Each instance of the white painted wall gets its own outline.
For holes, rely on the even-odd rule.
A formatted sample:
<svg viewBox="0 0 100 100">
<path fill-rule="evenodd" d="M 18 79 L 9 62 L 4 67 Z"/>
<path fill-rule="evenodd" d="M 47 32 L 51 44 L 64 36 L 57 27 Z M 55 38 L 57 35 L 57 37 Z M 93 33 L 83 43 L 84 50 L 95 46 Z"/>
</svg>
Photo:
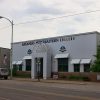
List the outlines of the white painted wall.
<svg viewBox="0 0 100 100">
<path fill-rule="evenodd" d="M 62 53 L 59 51 L 61 46 L 65 46 L 65 47 L 67 51 L 63 52 L 65 53 L 69 53 L 70 54 L 69 61 L 69 71 L 72 72 L 73 72 L 73 65 L 70 64 L 71 59 L 83 59 L 88 58 L 89 60 L 89 58 L 93 59 L 94 57 L 92 56 L 96 54 L 96 47 L 99 40 L 100 42 L 100 34 L 99 36 L 96 34 L 99 34 L 95 32 L 93 33 L 92 31 L 91 33 L 83 34 L 75 35 L 65 36 L 52 38 L 44 39 L 40 39 L 39 41 L 51 39 L 57 39 L 55 38 L 59 39 L 59 41 L 57 42 L 49 43 L 45 43 L 47 44 L 49 48 L 49 52 L 46 53 L 50 56 L 47 56 L 47 64 L 45 65 L 49 65 L 44 67 L 47 67 L 47 70 L 44 70 L 48 72 L 46 73 L 44 73 L 44 78 L 46 74 L 46 77 L 50 76 L 51 70 L 51 68 L 53 73 L 54 72 L 58 71 L 57 64 L 57 59 L 54 58 L 56 54 Z M 34 45 L 32 45 L 22 46 L 22 42 L 18 42 L 20 43 L 14 43 L 13 46 L 13 61 L 16 61 L 23 60 L 24 55 L 25 56 L 29 56 L 29 53 L 28 55 L 27 52 L 29 49 L 33 50 Z M 75 38 L 74 40 L 60 42 L 60 37 L 61 38 L 67 37 L 71 37 L 71 36 Z M 32 62 L 32 66 L 34 66 L 34 59 Z M 30 56 L 32 56 L 32 58 L 35 54 L 32 53 Z M 32 70 L 34 70 L 33 72 L 36 70 L 32 67 Z M 83 70 L 81 67 L 81 71 Z M 32 76 L 33 77 L 34 77 L 33 73 Z M 50 53 L 50 54 L 47 53 L 51 52 Z M 25 70 L 25 68 L 22 69 Z M 34 40 L 37 41 L 39 40 Z M 27 42 L 29 42 L 28 40 Z M 43 53 L 42 55 L 44 55 Z M 52 60 L 51 58 L 52 56 Z M 52 68 L 51 67 L 52 65 Z"/>
</svg>

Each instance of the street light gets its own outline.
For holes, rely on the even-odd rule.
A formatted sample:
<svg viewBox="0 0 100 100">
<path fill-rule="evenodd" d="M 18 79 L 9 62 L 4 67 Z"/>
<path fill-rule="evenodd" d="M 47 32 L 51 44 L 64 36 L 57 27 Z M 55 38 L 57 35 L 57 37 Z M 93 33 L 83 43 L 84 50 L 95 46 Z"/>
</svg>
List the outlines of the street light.
<svg viewBox="0 0 100 100">
<path fill-rule="evenodd" d="M 5 17 L 1 16 L 0 17 L 1 20 L 3 18 L 7 20 L 11 23 L 12 28 L 11 39 L 11 45 L 10 58 L 10 65 L 11 73 L 9 74 L 11 74 L 10 78 L 12 79 L 12 66 L 13 68 L 12 64 L 12 60 L 13 48 L 13 26 L 14 24 L 12 23 L 14 22 L 9 19 Z"/>
</svg>

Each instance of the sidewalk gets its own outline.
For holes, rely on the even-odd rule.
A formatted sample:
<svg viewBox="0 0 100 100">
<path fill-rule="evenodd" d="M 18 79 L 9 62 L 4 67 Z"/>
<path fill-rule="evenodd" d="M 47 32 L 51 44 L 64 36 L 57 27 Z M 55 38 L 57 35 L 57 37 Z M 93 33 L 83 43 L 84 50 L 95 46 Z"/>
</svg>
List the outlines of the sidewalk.
<svg viewBox="0 0 100 100">
<path fill-rule="evenodd" d="M 23 78 L 13 78 L 13 80 L 20 81 L 33 82 L 39 82 L 43 83 L 41 82 L 46 83 L 52 83 L 65 84 L 71 84 L 84 85 L 88 85 L 86 84 L 92 85 L 94 84 L 97 85 L 95 84 L 100 85 L 100 82 L 91 82 L 79 81 L 75 81 L 61 80 L 57 80 L 51 79 L 43 80 L 45 79 L 40 79 L 40 81 L 37 79 Z"/>
</svg>

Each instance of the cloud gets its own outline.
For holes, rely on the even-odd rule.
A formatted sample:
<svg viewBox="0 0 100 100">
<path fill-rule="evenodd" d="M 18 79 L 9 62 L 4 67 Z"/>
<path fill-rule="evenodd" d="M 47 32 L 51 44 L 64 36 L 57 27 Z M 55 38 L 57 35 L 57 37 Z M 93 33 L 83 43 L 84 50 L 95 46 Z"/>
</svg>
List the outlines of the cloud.
<svg viewBox="0 0 100 100">
<path fill-rule="evenodd" d="M 57 17 L 63 15 L 68 15 L 73 14 L 80 13 L 92 10 L 96 10 L 100 9 L 100 1 L 98 0 L 0 0 L 0 15 L 3 16 L 7 17 L 14 20 L 14 24 L 23 22 L 34 21 L 48 18 Z M 77 33 L 81 33 L 89 31 L 100 31 L 100 27 L 99 29 L 100 24 L 100 20 L 99 15 L 100 17 L 100 12 L 96 12 L 94 13 L 86 14 L 74 16 L 72 16 L 54 20 L 43 21 L 35 23 L 30 23 L 19 25 L 14 26 L 14 41 L 30 40 L 31 39 L 42 38 L 54 36 L 72 34 Z M 0 30 L 1 35 L 0 37 L 0 41 L 1 39 L 0 44 L 1 42 L 0 46 L 2 46 L 6 47 L 9 40 L 9 44 L 10 43 L 11 31 L 11 27 L 6 28 L 8 29 Z M 8 24 L 10 23 L 5 20 L 1 20 L 0 23 L 0 28 L 4 27 L 10 25 Z M 9 36 L 5 37 L 7 33 L 7 35 Z M 3 44 L 5 45 L 2 45 Z"/>
<path fill-rule="evenodd" d="M 42 6 L 37 5 L 39 6 L 35 5 L 33 5 L 27 9 L 26 12 L 30 14 L 50 14 L 57 15 L 55 14 L 60 15 L 65 13 L 63 12 L 58 9 L 51 7 L 47 7 L 40 5 Z"/>
</svg>

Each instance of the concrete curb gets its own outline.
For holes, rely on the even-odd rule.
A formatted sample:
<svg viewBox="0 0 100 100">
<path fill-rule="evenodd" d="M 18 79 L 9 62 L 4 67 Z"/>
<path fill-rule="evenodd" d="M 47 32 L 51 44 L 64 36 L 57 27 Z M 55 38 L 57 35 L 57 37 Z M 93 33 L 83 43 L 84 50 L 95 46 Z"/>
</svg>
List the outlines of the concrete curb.
<svg viewBox="0 0 100 100">
<path fill-rule="evenodd" d="M 70 84 L 81 85 L 85 85 L 89 84 L 90 85 L 95 84 L 99 84 L 100 86 L 100 83 L 93 82 L 89 82 L 77 81 L 70 81 L 64 80 L 66 81 L 62 80 L 46 80 L 40 79 L 40 81 L 37 80 L 39 79 L 34 79 L 34 80 L 26 78 L 14 78 L 11 80 L 21 81 L 32 82 L 36 82 L 47 83 L 51 83 L 64 84 Z"/>
</svg>

